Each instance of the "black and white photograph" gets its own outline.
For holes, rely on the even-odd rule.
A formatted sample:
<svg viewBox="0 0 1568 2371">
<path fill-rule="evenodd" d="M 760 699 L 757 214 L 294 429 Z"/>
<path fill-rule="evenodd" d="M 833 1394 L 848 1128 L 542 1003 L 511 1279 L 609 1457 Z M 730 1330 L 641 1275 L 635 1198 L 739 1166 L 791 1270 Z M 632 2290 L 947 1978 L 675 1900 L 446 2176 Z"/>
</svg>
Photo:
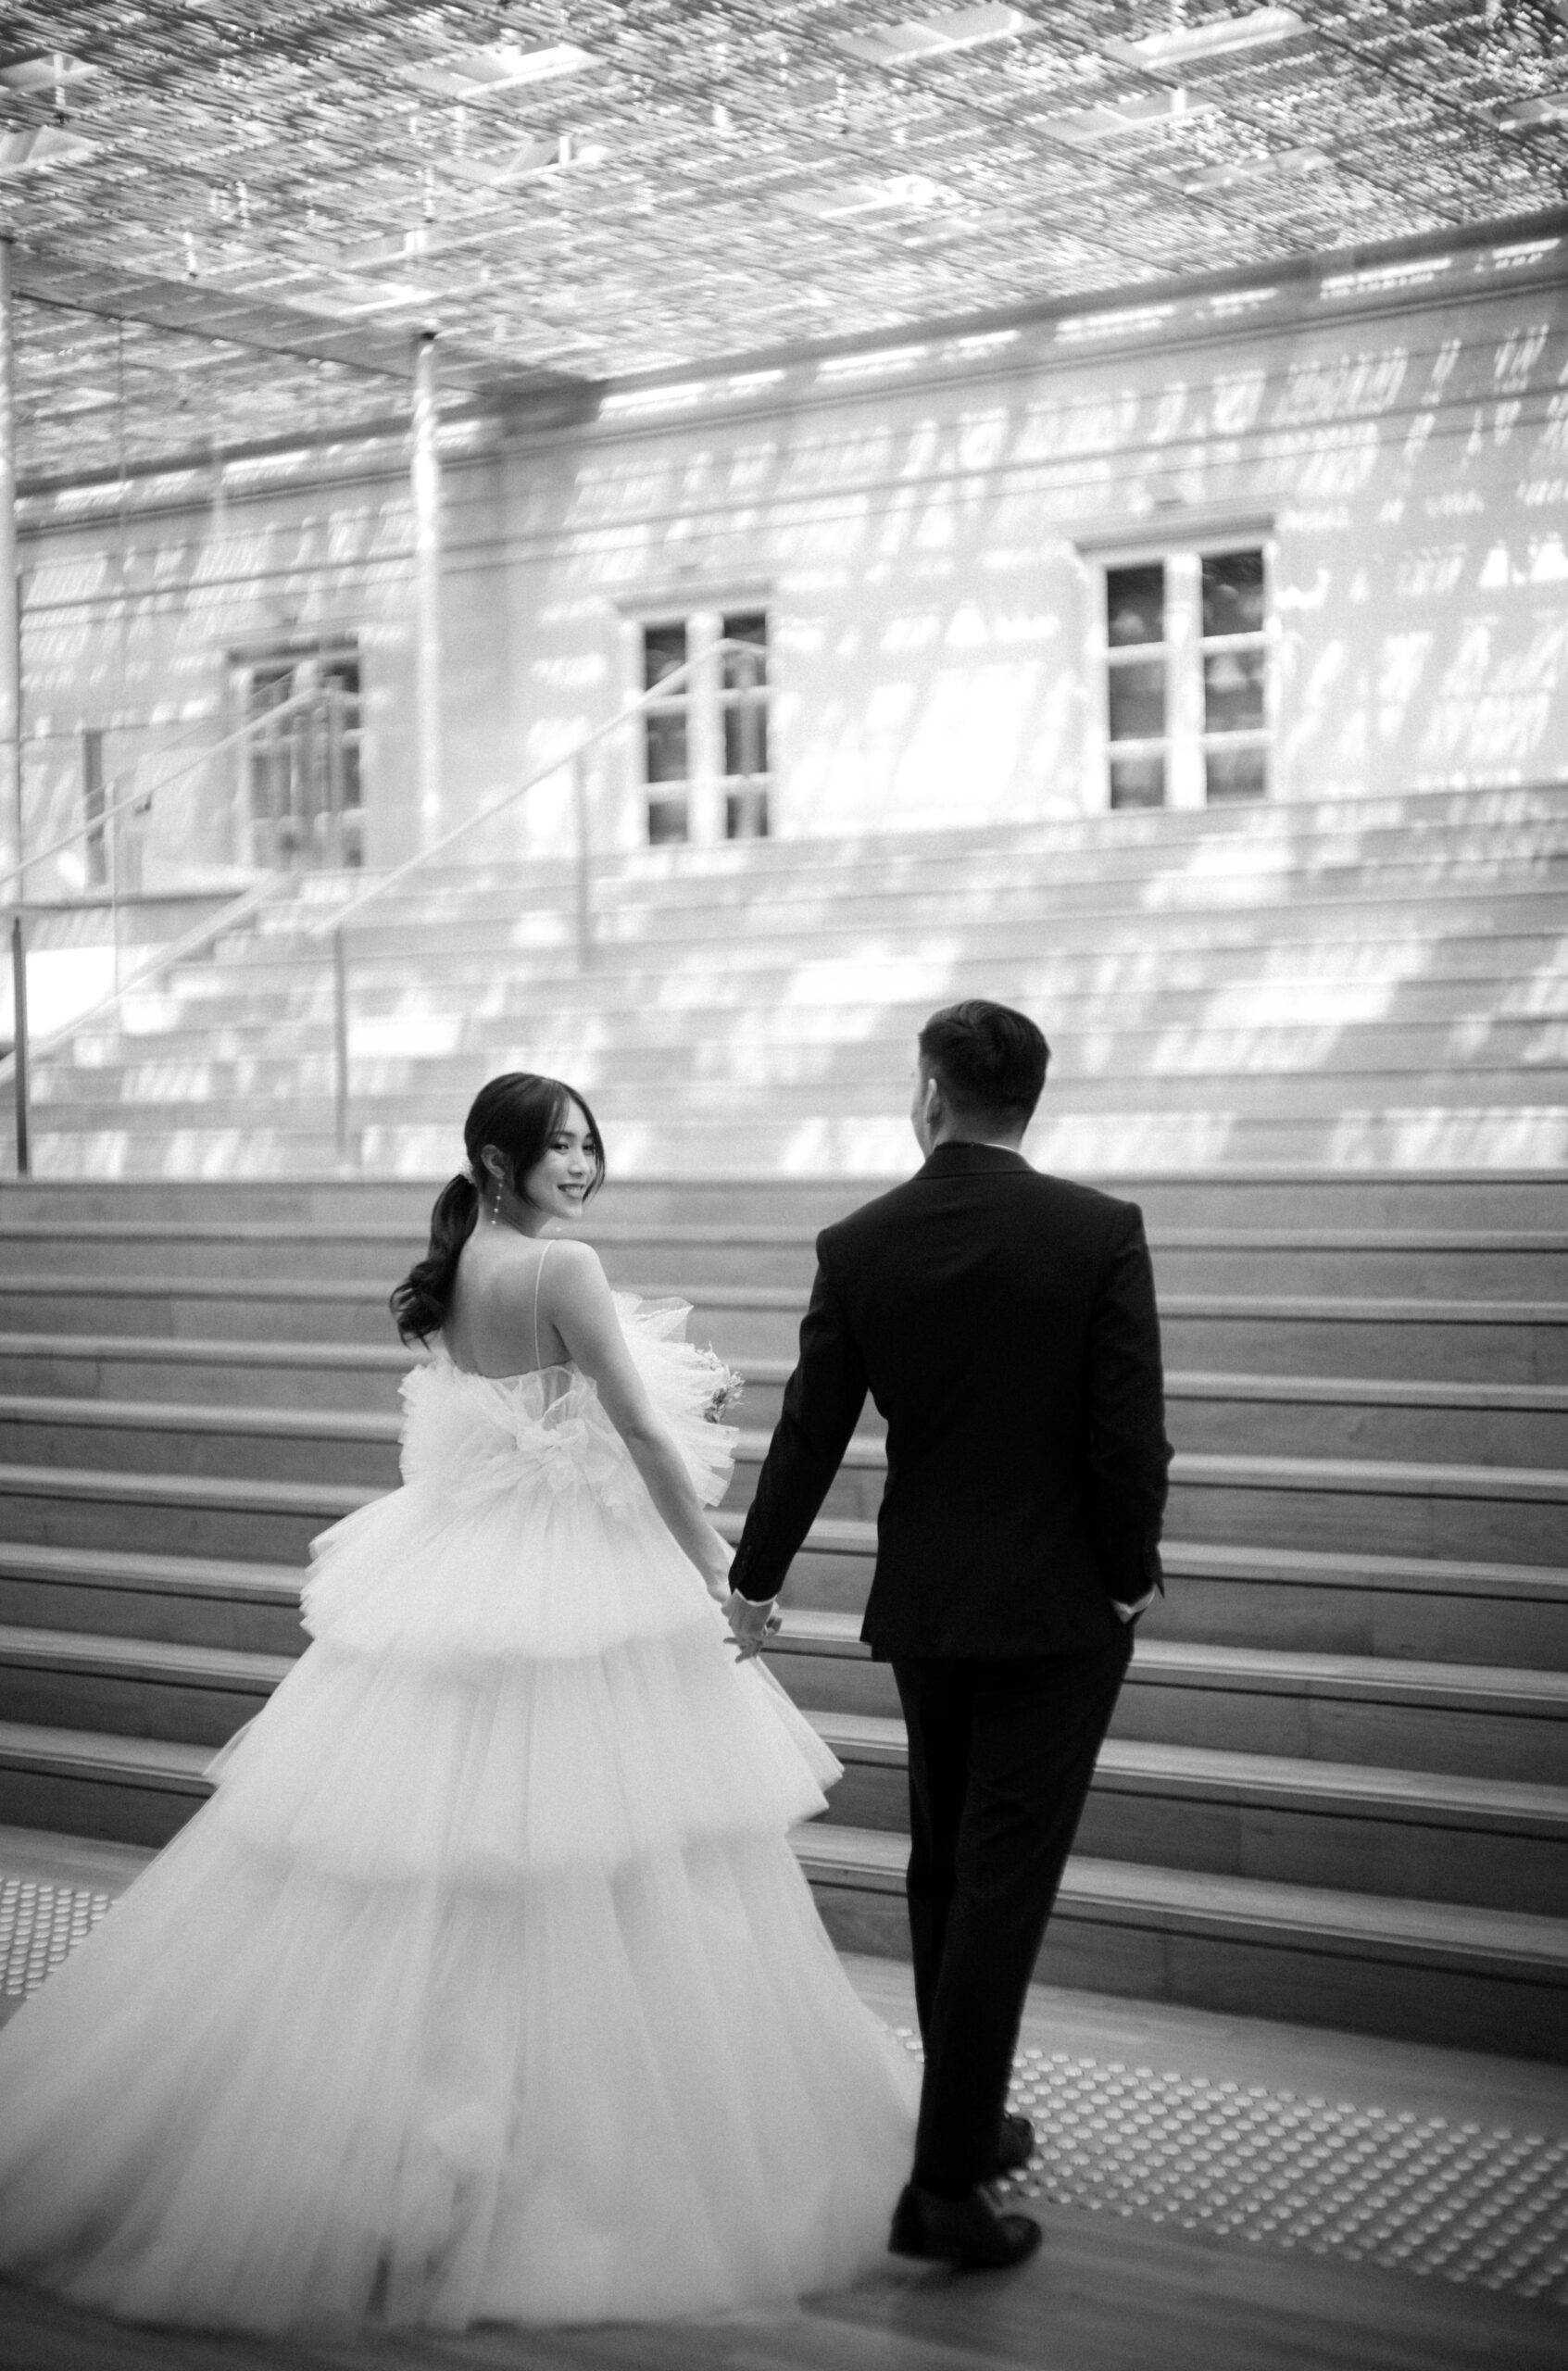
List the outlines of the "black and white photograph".
<svg viewBox="0 0 1568 2371">
<path fill-rule="evenodd" d="M 1525 0 L 7 0 L 0 8 L 0 2364 L 24 2371 L 1549 2371 L 1568 2356 L 1568 4 Z"/>
</svg>

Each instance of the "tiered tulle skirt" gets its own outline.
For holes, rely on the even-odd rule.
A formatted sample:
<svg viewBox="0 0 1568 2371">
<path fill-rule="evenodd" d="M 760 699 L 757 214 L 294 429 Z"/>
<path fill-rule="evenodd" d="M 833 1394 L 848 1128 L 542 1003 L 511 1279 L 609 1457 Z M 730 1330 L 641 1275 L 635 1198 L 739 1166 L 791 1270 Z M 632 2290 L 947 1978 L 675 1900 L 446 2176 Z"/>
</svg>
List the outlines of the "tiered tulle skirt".
<svg viewBox="0 0 1568 2371">
<path fill-rule="evenodd" d="M 217 1794 L 0 2035 L 0 2266 L 128 2318 L 268 2328 L 366 2318 L 458 2327 L 474 2321 L 665 2317 L 764 2305 L 851 2280 L 877 2263 L 910 2151 L 915 2085 L 908 2059 L 857 2000 L 821 1926 L 784 1831 L 818 1808 L 837 1765 L 761 1667 L 733 1664 L 721 1620 L 644 1498 L 581 1486 L 545 1488 L 524 1452 L 512 1477 L 481 1488 L 459 1453 L 443 1489 L 430 1470 L 327 1536 L 306 1604 L 316 1642 L 222 1758 Z M 445 1423 L 471 1378 L 433 1384 Z"/>
</svg>

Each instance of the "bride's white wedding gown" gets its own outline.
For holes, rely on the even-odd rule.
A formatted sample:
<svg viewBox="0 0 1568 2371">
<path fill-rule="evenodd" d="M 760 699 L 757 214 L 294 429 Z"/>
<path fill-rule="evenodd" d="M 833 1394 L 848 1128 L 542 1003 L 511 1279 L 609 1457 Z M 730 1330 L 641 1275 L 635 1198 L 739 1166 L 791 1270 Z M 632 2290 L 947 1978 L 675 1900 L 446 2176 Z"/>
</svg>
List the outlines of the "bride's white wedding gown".
<svg viewBox="0 0 1568 2371">
<path fill-rule="evenodd" d="M 817 1918 L 785 1830 L 820 1809 L 839 1766 L 759 1662 L 734 1662 L 722 1613 L 664 1527 L 591 1382 L 562 1366 L 496 1382 L 465 1373 L 440 1352 L 406 1380 L 401 1486 L 320 1538 L 303 1604 L 312 1643 L 262 1712 L 218 1758 L 218 1791 L 0 2034 L 0 2267 L 123 2317 L 266 2328 L 338 2317 L 431 2324 L 666 2316 L 761 2305 L 850 2280 L 878 2262 L 912 2146 L 916 2070 L 855 1995 Z M 728 1477 L 734 1435 L 703 1417 L 723 1370 L 684 1340 L 684 1310 L 621 1301 L 627 1339 L 699 1487 L 711 1503 Z"/>
</svg>

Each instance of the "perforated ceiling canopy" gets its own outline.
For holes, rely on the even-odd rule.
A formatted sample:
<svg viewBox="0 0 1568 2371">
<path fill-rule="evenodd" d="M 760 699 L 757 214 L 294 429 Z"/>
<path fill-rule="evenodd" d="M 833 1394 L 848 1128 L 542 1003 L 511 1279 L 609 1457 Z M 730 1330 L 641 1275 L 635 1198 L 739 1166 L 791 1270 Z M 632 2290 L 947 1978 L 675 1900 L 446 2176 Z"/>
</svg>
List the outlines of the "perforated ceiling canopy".
<svg viewBox="0 0 1568 2371">
<path fill-rule="evenodd" d="M 20 468 L 31 479 L 399 416 L 417 331 L 439 330 L 445 403 L 569 405 L 603 379 L 1101 293 L 1538 216 L 1568 199 L 1568 7 L 1544 0 L 1333 0 L 1287 7 L 1238 0 L 1052 0 L 922 8 L 917 0 L 83 0 L 60 6 L 9 6 L 0 19 L 0 228 L 16 242 Z"/>
</svg>

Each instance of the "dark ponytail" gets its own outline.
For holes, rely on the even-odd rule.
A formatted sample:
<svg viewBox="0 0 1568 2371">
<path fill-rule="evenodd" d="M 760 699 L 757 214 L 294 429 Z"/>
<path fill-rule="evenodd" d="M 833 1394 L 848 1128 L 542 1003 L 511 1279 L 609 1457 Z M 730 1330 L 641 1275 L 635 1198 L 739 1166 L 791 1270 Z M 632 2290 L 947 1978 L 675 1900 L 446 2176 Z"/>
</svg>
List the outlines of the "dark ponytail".
<svg viewBox="0 0 1568 2371">
<path fill-rule="evenodd" d="M 448 1311 L 461 1248 L 474 1230 L 480 1206 L 478 1186 L 466 1172 L 458 1173 L 442 1190 L 433 1209 L 428 1250 L 390 1295 L 390 1307 L 402 1339 L 426 1341 L 443 1327 Z"/>
<path fill-rule="evenodd" d="M 602 1140 L 585 1098 L 561 1080 L 526 1073 L 500 1074 L 482 1086 L 466 1117 L 464 1135 L 470 1167 L 445 1186 L 433 1209 L 428 1250 L 389 1297 L 392 1312 L 402 1338 L 425 1342 L 446 1323 L 461 1248 L 474 1231 L 480 1206 L 479 1177 L 485 1149 L 494 1147 L 504 1157 L 510 1184 L 519 1193 L 575 1101 L 585 1118 L 595 1167 L 588 1192 L 596 1191 L 606 1173 Z"/>
</svg>

